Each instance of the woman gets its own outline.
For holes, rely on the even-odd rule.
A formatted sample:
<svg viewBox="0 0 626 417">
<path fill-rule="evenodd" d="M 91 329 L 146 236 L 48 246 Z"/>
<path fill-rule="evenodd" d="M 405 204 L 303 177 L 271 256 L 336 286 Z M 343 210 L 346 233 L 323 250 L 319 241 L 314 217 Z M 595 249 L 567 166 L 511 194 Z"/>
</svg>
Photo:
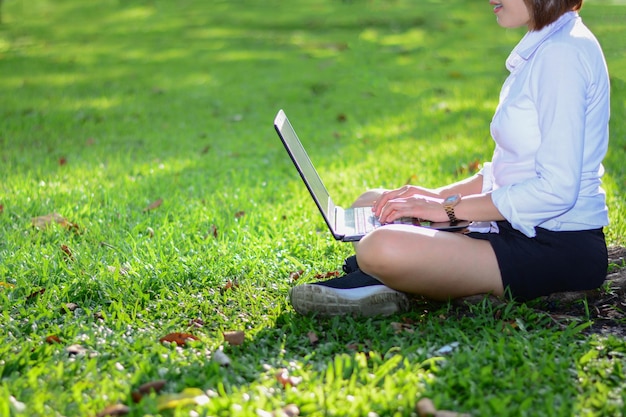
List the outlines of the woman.
<svg viewBox="0 0 626 417">
<path fill-rule="evenodd" d="M 506 28 L 528 26 L 528 32 L 508 57 L 506 65 L 510 73 L 501 90 L 499 103 L 491 124 L 491 134 L 496 144 L 492 160 L 476 175 L 463 181 L 436 189 L 408 186 L 389 191 L 377 190 L 366 192 L 355 202 L 355 206 L 373 205 L 373 212 L 384 226 L 367 235 L 356 246 L 356 257 L 346 259 L 345 276 L 324 282 L 296 286 L 289 292 L 292 304 L 299 313 L 375 315 L 402 311 L 408 307 L 407 293 L 443 300 L 478 294 L 508 295 L 521 301 L 556 292 L 598 288 L 606 278 L 607 252 L 603 229 L 608 223 L 608 212 L 601 184 L 602 162 L 608 148 L 609 78 L 601 47 L 577 14 L 584 0 L 489 0 L 499 24 Z M 420 227 L 388 224 L 402 217 L 414 217 L 436 221 L 463 219 L 486 224 L 487 228 L 472 227 L 467 234 L 437 231 Z"/>
</svg>

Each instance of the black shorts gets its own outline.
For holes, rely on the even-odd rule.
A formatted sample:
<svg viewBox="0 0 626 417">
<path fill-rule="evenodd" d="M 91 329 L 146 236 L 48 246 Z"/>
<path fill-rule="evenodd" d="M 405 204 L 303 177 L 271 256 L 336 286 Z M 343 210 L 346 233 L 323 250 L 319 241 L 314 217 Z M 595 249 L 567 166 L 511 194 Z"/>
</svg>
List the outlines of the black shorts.
<svg viewBox="0 0 626 417">
<path fill-rule="evenodd" d="M 605 237 L 602 229 L 578 231 L 551 231 L 536 227 L 536 237 L 530 238 L 514 229 L 507 221 L 498 222 L 499 233 L 467 233 L 470 237 L 490 241 L 497 258 L 505 291 L 516 300 L 523 301 L 558 292 L 587 290 L 600 287 L 606 278 L 608 265 L 608 257 Z"/>
</svg>

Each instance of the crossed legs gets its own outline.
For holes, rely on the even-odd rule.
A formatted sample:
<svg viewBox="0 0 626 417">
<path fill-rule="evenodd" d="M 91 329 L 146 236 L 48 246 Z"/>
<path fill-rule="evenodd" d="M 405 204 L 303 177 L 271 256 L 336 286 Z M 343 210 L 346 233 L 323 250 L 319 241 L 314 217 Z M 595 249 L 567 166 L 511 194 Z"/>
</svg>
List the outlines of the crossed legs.
<svg viewBox="0 0 626 417">
<path fill-rule="evenodd" d="M 405 225 L 387 225 L 370 233 L 355 245 L 358 263 L 362 271 L 378 279 L 390 288 L 403 292 L 422 295 L 432 299 L 443 300 L 478 294 L 491 294 L 501 296 L 504 292 L 501 276 L 496 257 L 489 241 L 469 237 L 460 233 L 452 233 Z M 371 204 L 383 190 L 373 190 L 367 192 L 357 199 L 353 206 Z"/>
</svg>

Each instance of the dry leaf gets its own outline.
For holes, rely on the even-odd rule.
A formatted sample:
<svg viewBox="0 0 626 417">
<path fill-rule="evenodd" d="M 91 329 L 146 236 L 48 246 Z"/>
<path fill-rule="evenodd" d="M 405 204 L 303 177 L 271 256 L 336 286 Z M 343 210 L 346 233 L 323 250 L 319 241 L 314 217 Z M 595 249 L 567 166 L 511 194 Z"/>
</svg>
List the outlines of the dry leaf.
<svg viewBox="0 0 626 417">
<path fill-rule="evenodd" d="M 104 410 L 97 414 L 97 417 L 116 416 L 120 416 L 128 414 L 130 412 L 130 408 L 127 406 L 123 404 L 116 404 L 108 406 L 104 409 Z"/>
<path fill-rule="evenodd" d="M 74 258 L 72 253 L 70 249 L 67 245 L 63 244 L 62 246 L 61 244 L 61 249 L 65 256 L 67 260 L 72 261 L 74 261 Z"/>
<path fill-rule="evenodd" d="M 237 346 L 243 344 L 243 343 L 245 339 L 245 335 L 244 331 L 228 331 L 223 333 L 224 340 L 230 344 L 231 345 Z"/>
<path fill-rule="evenodd" d="M 391 326 L 394 330 L 395 333 L 400 333 L 404 331 L 411 333 L 415 333 L 413 328 L 410 324 L 397 322 L 393 322 L 392 321 Z"/>
<path fill-rule="evenodd" d="M 70 222 L 58 213 L 50 213 L 50 214 L 42 216 L 31 218 L 33 226 L 39 229 L 45 229 L 51 225 L 51 224 L 56 223 L 69 230 L 77 232 L 79 231 L 79 227 L 75 224 Z"/>
<path fill-rule="evenodd" d="M 162 395 L 157 398 L 157 410 L 162 411 L 168 409 L 172 409 L 185 406 L 194 405 L 204 405 L 210 401 L 209 397 L 199 388 L 185 388 L 181 393 L 171 394 L 166 394 Z"/>
<path fill-rule="evenodd" d="M 428 398 L 421 398 L 416 405 L 416 410 L 419 417 L 433 417 L 437 411 L 432 400 Z"/>
<path fill-rule="evenodd" d="M 317 344 L 319 341 L 319 339 L 317 335 L 314 331 L 309 331 L 307 334 L 308 337 L 311 344 Z"/>
<path fill-rule="evenodd" d="M 45 341 L 49 344 L 61 343 L 61 342 L 60 338 L 56 335 L 50 335 L 46 337 Z"/>
<path fill-rule="evenodd" d="M 134 391 L 131 394 L 133 401 L 136 403 L 140 402 L 144 396 L 149 394 L 152 392 L 159 393 L 163 389 L 166 384 L 166 380 L 155 380 L 157 381 L 152 381 L 144 384 L 140 386 Z"/>
<path fill-rule="evenodd" d="M 320 273 L 316 274 L 315 277 L 317 279 L 327 279 L 331 278 L 338 277 L 341 275 L 339 271 L 328 271 L 330 272 Z"/>
<path fill-rule="evenodd" d="M 78 305 L 78 304 L 70 302 L 65 304 L 61 307 L 60 311 L 62 314 L 66 314 L 66 313 L 75 311 L 79 306 Z"/>
<path fill-rule="evenodd" d="M 164 342 L 175 343 L 180 346 L 185 346 L 188 340 L 199 340 L 199 338 L 189 333 L 185 333 L 176 332 L 166 335 L 158 340 L 162 343 Z"/>
<path fill-rule="evenodd" d="M 4 207 L 1 203 L 0 205 L 0 214 L 2 214 L 4 210 Z"/>
<path fill-rule="evenodd" d="M 239 284 L 235 281 L 228 280 L 224 285 L 221 290 L 221 292 L 222 292 L 236 288 Z"/>
<path fill-rule="evenodd" d="M 302 380 L 302 378 L 300 377 L 289 376 L 289 372 L 286 368 L 282 368 L 277 372 L 276 377 L 277 381 L 284 387 L 288 386 L 289 385 L 294 387 L 298 385 Z"/>
<path fill-rule="evenodd" d="M 218 238 L 218 230 L 216 225 L 212 224 L 209 229 L 209 232 L 205 238 L 211 235 L 215 238 Z"/>
<path fill-rule="evenodd" d="M 10 283 L 2 282 L 0 282 L 0 287 L 6 288 L 10 289 L 15 288 L 15 285 Z"/>
<path fill-rule="evenodd" d="M 289 280 L 291 281 L 295 281 L 299 279 L 302 275 L 305 272 L 302 270 L 298 270 L 300 271 L 292 272 L 289 275 Z"/>
<path fill-rule="evenodd" d="M 66 165 L 67 164 L 67 160 L 66 157 L 60 157 L 58 161 L 59 165 L 62 166 Z"/>
<path fill-rule="evenodd" d="M 41 288 L 41 289 L 35 291 L 26 297 L 26 300 L 30 300 L 44 293 L 46 290 L 45 288 Z"/>
<path fill-rule="evenodd" d="M 190 320 L 189 325 L 191 327 L 195 327 L 199 328 L 203 327 L 205 323 L 204 322 L 202 319 L 198 318 L 193 318 L 195 319 Z"/>
<path fill-rule="evenodd" d="M 245 216 L 245 211 L 239 211 L 235 213 L 235 218 L 237 219 L 242 217 Z"/>
<path fill-rule="evenodd" d="M 147 212 L 155 209 L 161 206 L 163 202 L 163 198 L 159 198 L 153 202 L 145 208 L 144 207 L 143 212 Z"/>
</svg>

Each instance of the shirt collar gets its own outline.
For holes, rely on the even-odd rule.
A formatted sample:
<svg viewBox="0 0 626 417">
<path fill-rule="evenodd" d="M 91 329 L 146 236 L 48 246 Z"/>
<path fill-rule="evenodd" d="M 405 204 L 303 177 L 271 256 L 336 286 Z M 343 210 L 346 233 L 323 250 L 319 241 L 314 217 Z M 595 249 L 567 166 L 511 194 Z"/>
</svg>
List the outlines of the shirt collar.
<svg viewBox="0 0 626 417">
<path fill-rule="evenodd" d="M 506 61 L 506 66 L 509 71 L 512 72 L 522 63 L 530 59 L 530 58 L 540 45 L 553 34 L 562 28 L 566 24 L 574 19 L 578 18 L 578 13 L 574 11 L 570 11 L 563 14 L 554 22 L 538 31 L 531 31 L 527 32 L 510 54 Z"/>
</svg>

